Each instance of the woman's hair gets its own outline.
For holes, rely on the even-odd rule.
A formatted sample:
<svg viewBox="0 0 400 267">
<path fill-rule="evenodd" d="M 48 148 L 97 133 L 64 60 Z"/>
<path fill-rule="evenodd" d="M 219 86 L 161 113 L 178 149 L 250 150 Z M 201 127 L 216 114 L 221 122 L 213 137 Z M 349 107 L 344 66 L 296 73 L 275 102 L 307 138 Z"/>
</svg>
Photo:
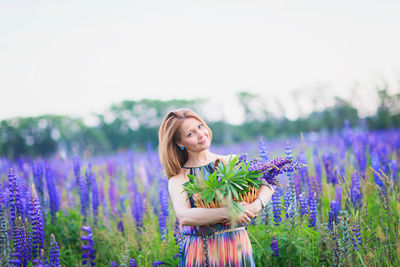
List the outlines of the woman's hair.
<svg viewBox="0 0 400 267">
<path fill-rule="evenodd" d="M 188 159 L 188 154 L 186 150 L 181 150 L 177 143 L 181 141 L 180 138 L 180 128 L 185 119 L 194 118 L 201 122 L 203 126 L 207 128 L 209 132 L 209 138 L 211 143 L 212 139 L 212 132 L 211 130 L 198 114 L 191 110 L 186 108 L 180 108 L 169 112 L 164 118 L 159 129 L 158 134 L 159 143 L 158 148 L 159 155 L 161 163 L 166 173 L 168 179 L 173 176 L 178 174 L 181 168 Z"/>
</svg>

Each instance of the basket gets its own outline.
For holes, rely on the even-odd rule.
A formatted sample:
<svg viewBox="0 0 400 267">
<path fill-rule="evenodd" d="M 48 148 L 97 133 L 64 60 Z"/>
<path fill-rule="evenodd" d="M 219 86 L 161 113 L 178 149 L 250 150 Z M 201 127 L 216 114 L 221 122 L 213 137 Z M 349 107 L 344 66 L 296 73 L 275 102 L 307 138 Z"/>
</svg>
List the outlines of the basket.
<svg viewBox="0 0 400 267">
<path fill-rule="evenodd" d="M 198 208 L 218 208 L 222 207 L 221 203 L 217 201 L 211 200 L 210 203 L 206 204 L 201 198 L 198 194 L 194 194 L 193 197 L 194 202 Z M 246 195 L 240 194 L 242 201 L 249 203 L 253 202 L 257 198 L 260 190 L 253 187 L 249 187 L 250 191 L 245 194 Z M 214 172 L 216 168 L 217 165 L 218 167 L 219 162 L 223 162 L 225 165 L 225 161 L 222 159 L 216 159 L 214 166 Z M 236 202 L 241 202 L 235 197 L 232 199 Z"/>
</svg>

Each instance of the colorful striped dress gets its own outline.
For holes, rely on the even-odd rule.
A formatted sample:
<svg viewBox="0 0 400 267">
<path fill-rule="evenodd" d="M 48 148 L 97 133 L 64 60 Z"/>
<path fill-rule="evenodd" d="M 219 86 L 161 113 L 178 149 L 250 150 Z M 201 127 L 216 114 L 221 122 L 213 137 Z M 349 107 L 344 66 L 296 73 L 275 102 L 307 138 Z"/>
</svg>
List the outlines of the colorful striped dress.
<svg viewBox="0 0 400 267">
<path fill-rule="evenodd" d="M 209 238 L 205 243 L 207 243 L 208 261 L 210 267 L 218 267 L 255 266 L 255 265 L 252 253 L 252 247 L 246 230 L 247 227 L 241 230 L 222 233 Z M 217 223 L 208 225 L 194 226 L 180 225 L 180 230 L 183 237 L 183 240 L 180 266 L 201 267 L 206 266 L 205 257 L 203 247 L 203 237 L 199 234 L 207 234 L 231 228 L 223 223 Z M 196 175 L 198 171 L 202 168 L 204 172 L 213 172 L 214 168 L 214 161 L 206 165 L 197 167 L 182 167 L 185 168 L 190 169 L 190 174 Z M 190 197 L 191 207 L 196 208 L 195 204 L 192 197 Z"/>
</svg>

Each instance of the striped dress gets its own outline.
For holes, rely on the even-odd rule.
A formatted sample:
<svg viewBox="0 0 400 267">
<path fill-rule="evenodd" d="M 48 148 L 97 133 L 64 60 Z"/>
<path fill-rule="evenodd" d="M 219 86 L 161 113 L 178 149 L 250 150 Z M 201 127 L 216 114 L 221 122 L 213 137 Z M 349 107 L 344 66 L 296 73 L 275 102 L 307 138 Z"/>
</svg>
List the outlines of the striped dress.
<svg viewBox="0 0 400 267">
<path fill-rule="evenodd" d="M 207 243 L 209 263 L 210 267 L 256 266 L 255 265 L 252 253 L 252 247 L 246 229 L 241 229 L 243 230 L 222 233 L 208 239 Z M 199 233 L 206 234 L 218 231 L 229 229 L 229 227 L 223 223 L 217 223 L 208 225 L 194 226 L 180 225 L 180 231 L 183 236 L 183 240 L 180 266 L 201 267 L 206 266 L 203 248 L 203 240 Z M 196 175 L 197 172 L 202 168 L 204 172 L 213 172 L 214 162 L 209 163 L 209 164 L 197 167 L 182 167 L 185 168 L 190 169 L 190 174 Z M 195 204 L 192 197 L 190 197 L 191 207 L 196 208 Z"/>
</svg>

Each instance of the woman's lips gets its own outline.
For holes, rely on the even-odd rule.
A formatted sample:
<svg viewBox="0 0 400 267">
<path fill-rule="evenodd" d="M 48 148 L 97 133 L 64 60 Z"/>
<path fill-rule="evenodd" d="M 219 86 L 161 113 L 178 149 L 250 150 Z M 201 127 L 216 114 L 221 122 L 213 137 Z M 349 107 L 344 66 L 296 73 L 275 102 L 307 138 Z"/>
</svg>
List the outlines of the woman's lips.
<svg viewBox="0 0 400 267">
<path fill-rule="evenodd" d="M 207 137 L 206 139 L 199 143 L 199 144 L 203 144 L 207 141 Z"/>
</svg>

